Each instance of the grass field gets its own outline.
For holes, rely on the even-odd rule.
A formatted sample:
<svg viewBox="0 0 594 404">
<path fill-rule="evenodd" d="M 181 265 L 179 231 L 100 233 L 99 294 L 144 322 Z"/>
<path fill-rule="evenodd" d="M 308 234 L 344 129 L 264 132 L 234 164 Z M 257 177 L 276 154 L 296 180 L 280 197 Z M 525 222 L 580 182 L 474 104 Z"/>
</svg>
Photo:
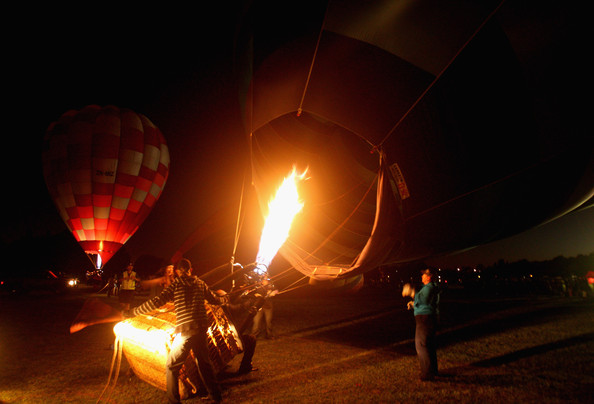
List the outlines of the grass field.
<svg viewBox="0 0 594 404">
<path fill-rule="evenodd" d="M 414 318 L 396 291 L 365 289 L 356 295 L 330 296 L 311 292 L 287 293 L 275 297 L 274 327 L 278 338 L 273 340 L 259 339 L 253 364 L 260 370 L 241 376 L 232 375 L 242 356 L 236 357 L 229 365 L 229 372 L 221 375 L 225 403 L 408 403 L 417 401 L 447 403 L 594 403 L 594 299 L 539 296 L 488 299 L 466 298 L 462 295 L 446 292 L 443 298 L 438 354 L 440 370 L 444 376 L 433 382 L 418 381 L 418 367 L 414 346 Z M 117 299 L 80 290 L 60 296 L 46 294 L 0 297 L 0 403 L 95 403 L 106 386 L 112 361 L 113 324 L 96 325 L 70 335 L 67 329 L 87 298 L 97 297 L 117 307 Z M 165 403 L 166 394 L 132 375 L 124 358 L 116 386 L 102 397 L 101 402 L 120 403 Z M 198 397 L 187 402 L 202 402 Z"/>
</svg>

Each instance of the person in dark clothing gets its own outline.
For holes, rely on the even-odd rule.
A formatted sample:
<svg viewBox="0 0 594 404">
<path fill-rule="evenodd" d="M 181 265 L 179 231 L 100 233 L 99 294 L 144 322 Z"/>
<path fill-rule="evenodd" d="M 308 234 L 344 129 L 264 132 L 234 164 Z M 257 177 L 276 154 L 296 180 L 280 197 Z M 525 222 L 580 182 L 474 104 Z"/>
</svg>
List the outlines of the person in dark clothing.
<svg viewBox="0 0 594 404">
<path fill-rule="evenodd" d="M 264 334 L 267 339 L 274 339 L 273 329 L 272 328 L 273 306 L 271 297 L 266 297 L 261 309 L 256 314 L 254 317 L 253 322 L 252 334 L 257 338 L 264 328 Z M 274 285 L 265 278 L 262 282 L 262 293 L 266 295 L 274 289 Z"/>
<path fill-rule="evenodd" d="M 196 276 L 191 276 L 192 268 L 190 261 L 182 258 L 177 267 L 179 276 L 159 294 L 131 311 L 134 316 L 147 313 L 170 302 L 174 302 L 176 317 L 176 325 L 175 332 L 180 334 L 174 340 L 168 356 L 166 366 L 167 394 L 170 403 L 180 403 L 178 380 L 179 373 L 191 349 L 196 357 L 198 372 L 213 402 L 220 402 L 222 398 L 221 391 L 213 366 L 210 360 L 207 342 L 207 331 L 209 324 L 204 301 L 217 305 L 227 304 L 229 299 L 227 295 L 219 295 L 210 290 L 206 284 Z"/>
<path fill-rule="evenodd" d="M 414 302 L 409 302 L 408 307 L 413 306 L 416 326 L 415 337 L 415 346 L 418 357 L 420 368 L 420 379 L 423 381 L 429 381 L 434 379 L 438 374 L 438 368 L 436 348 L 436 338 L 437 322 L 439 311 L 440 290 L 435 278 L 436 276 L 432 269 L 426 269 L 422 271 L 422 279 L 423 287 L 416 293 L 413 288 L 405 294 L 406 286 L 403 290 L 403 295 L 408 295 L 414 298 Z"/>
<path fill-rule="evenodd" d="M 245 324 L 251 324 L 251 318 L 257 309 L 255 307 L 251 306 L 249 301 L 242 302 L 235 302 L 228 305 L 227 308 L 229 315 L 235 324 L 239 326 L 238 330 L 243 346 L 243 356 L 237 374 L 244 374 L 259 370 L 253 366 L 252 361 L 254 356 L 257 342 L 256 336 L 250 333 L 251 327 L 246 327 Z M 242 325 L 238 325 L 236 321 L 243 317 Z"/>
<path fill-rule="evenodd" d="M 257 344 L 257 336 L 253 334 L 253 320 L 255 316 L 261 308 L 264 302 L 264 298 L 261 294 L 262 287 L 252 284 L 250 289 L 250 283 L 245 278 L 239 282 L 229 294 L 231 297 L 231 302 L 225 306 L 229 316 L 237 327 L 243 346 L 243 356 L 237 374 L 244 374 L 259 370 L 251 364 Z M 244 291 L 239 296 L 236 292 Z"/>
</svg>

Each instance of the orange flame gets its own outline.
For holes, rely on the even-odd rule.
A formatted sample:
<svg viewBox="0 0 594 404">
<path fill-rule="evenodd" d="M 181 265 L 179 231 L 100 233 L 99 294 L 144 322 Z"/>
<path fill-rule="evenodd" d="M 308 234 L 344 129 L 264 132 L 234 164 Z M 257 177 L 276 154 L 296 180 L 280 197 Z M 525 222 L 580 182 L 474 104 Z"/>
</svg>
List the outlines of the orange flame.
<svg viewBox="0 0 594 404">
<path fill-rule="evenodd" d="M 264 265 L 267 269 L 276 254 L 288 237 L 290 228 L 294 218 L 302 209 L 304 205 L 300 200 L 297 187 L 297 182 L 304 179 L 307 169 L 301 174 L 296 174 L 296 169 L 294 166 L 292 173 L 286 177 L 277 192 L 275 197 L 269 202 L 269 213 L 265 223 L 260 242 L 259 249 L 256 260 L 259 265 Z"/>
</svg>

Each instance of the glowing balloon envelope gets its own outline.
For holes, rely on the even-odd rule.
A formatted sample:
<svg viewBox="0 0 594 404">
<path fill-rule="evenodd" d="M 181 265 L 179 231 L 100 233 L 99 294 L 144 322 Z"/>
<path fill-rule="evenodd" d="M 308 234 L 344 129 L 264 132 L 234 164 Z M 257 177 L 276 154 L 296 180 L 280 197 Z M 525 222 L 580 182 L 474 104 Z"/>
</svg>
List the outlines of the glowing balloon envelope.
<svg viewBox="0 0 594 404">
<path fill-rule="evenodd" d="M 63 114 L 58 121 L 50 124 L 45 134 L 43 156 L 43 172 L 45 181 L 51 196 L 62 218 L 84 251 L 95 261 L 98 268 L 107 262 L 135 232 L 148 215 L 161 194 L 168 176 L 170 160 L 168 148 L 161 132 L 147 117 L 131 110 L 112 106 L 103 107 L 91 105 L 79 111 L 72 110 Z"/>
</svg>

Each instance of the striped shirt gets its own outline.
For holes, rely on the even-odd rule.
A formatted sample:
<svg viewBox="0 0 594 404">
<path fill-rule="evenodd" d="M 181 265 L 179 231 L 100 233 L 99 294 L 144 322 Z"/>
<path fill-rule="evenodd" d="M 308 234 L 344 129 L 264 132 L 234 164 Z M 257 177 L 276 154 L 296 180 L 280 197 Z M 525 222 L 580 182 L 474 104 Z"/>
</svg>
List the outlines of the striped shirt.
<svg viewBox="0 0 594 404">
<path fill-rule="evenodd" d="M 183 334 L 191 334 L 197 330 L 204 329 L 209 326 L 205 304 L 205 300 L 212 304 L 218 305 L 228 303 L 229 299 L 228 295 L 222 296 L 218 296 L 209 289 L 205 282 L 195 276 L 183 276 L 176 279 L 158 295 L 139 306 L 133 309 L 132 314 L 136 315 L 148 313 L 162 306 L 168 302 L 174 302 L 176 317 L 176 326 L 175 333 L 179 332 Z"/>
</svg>

